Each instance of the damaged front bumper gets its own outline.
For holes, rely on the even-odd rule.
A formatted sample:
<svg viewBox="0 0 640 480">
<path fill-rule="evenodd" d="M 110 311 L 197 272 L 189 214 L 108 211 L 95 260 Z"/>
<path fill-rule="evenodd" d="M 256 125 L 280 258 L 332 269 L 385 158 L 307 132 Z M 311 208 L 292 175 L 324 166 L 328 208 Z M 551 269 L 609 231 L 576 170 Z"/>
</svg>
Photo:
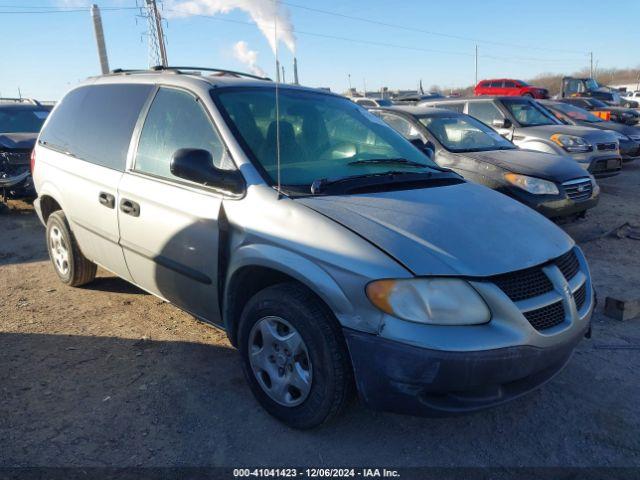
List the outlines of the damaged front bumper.
<svg viewBox="0 0 640 480">
<path fill-rule="evenodd" d="M 362 401 L 371 409 L 421 416 L 442 416 L 472 412 L 504 403 L 524 395 L 546 383 L 562 370 L 569 360 L 577 344 L 588 331 L 588 324 L 567 342 L 551 347 L 518 346 L 482 351 L 457 352 L 426 349 L 393 341 L 371 334 L 345 329 L 345 335 L 351 356 L 359 394 Z"/>
</svg>

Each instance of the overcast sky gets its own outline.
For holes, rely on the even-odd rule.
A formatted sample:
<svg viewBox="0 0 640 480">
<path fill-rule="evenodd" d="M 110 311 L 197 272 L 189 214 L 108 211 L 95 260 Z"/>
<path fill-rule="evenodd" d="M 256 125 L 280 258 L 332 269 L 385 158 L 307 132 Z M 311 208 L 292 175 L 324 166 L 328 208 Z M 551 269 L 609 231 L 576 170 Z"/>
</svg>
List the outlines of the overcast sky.
<svg viewBox="0 0 640 480">
<path fill-rule="evenodd" d="M 365 80 L 369 91 L 384 86 L 392 88 L 414 88 L 421 78 L 426 89 L 434 84 L 446 87 L 466 86 L 474 82 L 474 47 L 479 44 L 479 78 L 496 77 L 529 78 L 543 72 L 573 72 L 589 65 L 589 52 L 593 51 L 598 67 L 638 67 L 640 63 L 637 52 L 640 44 L 640 0 L 621 0 L 606 3 L 601 0 L 538 0 L 534 2 L 429 0 L 322 0 L 287 0 L 280 7 L 281 22 L 288 14 L 293 28 L 301 82 L 306 85 L 328 87 L 341 93 L 349 86 L 349 73 L 353 86 L 361 90 Z M 67 90 L 86 77 L 100 73 L 89 10 L 42 13 L 52 7 L 73 10 L 91 3 L 83 0 L 0 0 L 0 95 L 17 96 L 19 86 L 23 95 L 55 101 Z M 164 1 L 169 64 L 207 66 L 244 70 L 258 67 L 271 76 L 275 76 L 274 57 L 269 43 L 246 10 L 234 9 L 224 14 L 213 8 L 206 11 L 208 16 L 177 16 L 182 0 Z M 134 9 L 109 10 L 110 7 L 135 7 L 135 0 L 93 0 L 102 7 L 107 49 L 111 68 L 146 68 L 149 60 L 145 34 L 147 26 Z M 273 0 L 190 0 L 195 7 L 229 5 L 260 9 Z M 283 41 L 279 49 L 287 80 L 291 80 L 292 53 Z M 314 9 L 327 10 L 335 15 L 319 12 Z M 348 16 L 371 20 L 367 23 Z"/>
</svg>

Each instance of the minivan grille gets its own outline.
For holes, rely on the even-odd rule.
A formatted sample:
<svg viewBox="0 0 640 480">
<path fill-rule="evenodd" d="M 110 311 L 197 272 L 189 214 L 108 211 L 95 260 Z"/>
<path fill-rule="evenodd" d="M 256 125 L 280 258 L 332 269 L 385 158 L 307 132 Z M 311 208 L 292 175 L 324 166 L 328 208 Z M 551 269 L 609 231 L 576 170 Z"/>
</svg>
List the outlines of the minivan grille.
<svg viewBox="0 0 640 480">
<path fill-rule="evenodd" d="M 553 286 L 543 269 L 545 264 L 523 270 L 495 276 L 487 278 L 496 285 L 514 302 L 540 296 L 553 290 Z M 558 325 L 565 320 L 565 312 L 562 301 L 557 298 L 553 302 L 542 307 L 522 313 L 525 317 L 536 330 L 544 330 Z M 580 269 L 580 263 L 574 248 L 549 263 L 555 264 L 566 280 L 568 282 L 575 278 Z M 585 280 L 580 287 L 574 292 L 574 301 L 579 311 L 584 305 L 587 298 L 587 284 Z"/>
<path fill-rule="evenodd" d="M 579 311 L 583 306 L 586 300 L 586 282 L 584 282 L 581 287 L 579 287 L 577 291 L 574 294 L 574 298 L 576 305 L 576 306 Z"/>
<path fill-rule="evenodd" d="M 555 263 L 562 273 L 567 281 L 571 280 L 577 273 L 579 269 L 579 262 L 574 250 L 573 249 L 568 252 L 555 260 Z"/>
<path fill-rule="evenodd" d="M 610 143 L 603 143 L 597 144 L 597 149 L 600 151 L 610 151 L 615 150 L 618 148 L 616 142 L 612 142 Z"/>
<path fill-rule="evenodd" d="M 565 315 L 562 301 L 559 301 L 541 308 L 524 313 L 524 315 L 532 326 L 537 330 L 544 330 L 560 324 L 564 321 Z"/>
<path fill-rule="evenodd" d="M 577 181 L 567 182 L 563 184 L 563 188 L 567 196 L 571 199 L 575 201 L 579 201 L 589 199 L 593 192 L 593 187 L 590 179 L 585 179 L 579 182 Z"/>
<path fill-rule="evenodd" d="M 538 296 L 551 291 L 553 287 L 550 281 L 539 266 L 528 269 L 499 275 L 489 278 L 495 284 L 514 302 Z"/>
<path fill-rule="evenodd" d="M 542 269 L 542 265 L 531 268 L 490 277 L 489 280 L 495 284 L 513 301 L 519 301 L 538 296 L 544 294 L 553 290 L 553 285 Z M 553 261 L 563 274 L 567 280 L 571 280 L 575 276 L 579 269 L 579 261 L 573 249 Z"/>
</svg>

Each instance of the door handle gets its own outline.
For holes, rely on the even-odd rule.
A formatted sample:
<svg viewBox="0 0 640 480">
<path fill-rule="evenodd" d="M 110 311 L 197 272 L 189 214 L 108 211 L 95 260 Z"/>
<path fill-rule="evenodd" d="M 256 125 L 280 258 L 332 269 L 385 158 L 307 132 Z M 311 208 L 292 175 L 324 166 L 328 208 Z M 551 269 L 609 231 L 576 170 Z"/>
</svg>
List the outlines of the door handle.
<svg viewBox="0 0 640 480">
<path fill-rule="evenodd" d="M 120 202 L 120 210 L 124 213 L 136 217 L 140 216 L 140 205 L 132 200 L 126 199 L 122 199 Z"/>
<path fill-rule="evenodd" d="M 101 205 L 108 207 L 106 208 L 114 209 L 115 207 L 115 196 L 111 194 L 104 192 L 100 192 L 99 195 L 99 201 Z"/>
</svg>

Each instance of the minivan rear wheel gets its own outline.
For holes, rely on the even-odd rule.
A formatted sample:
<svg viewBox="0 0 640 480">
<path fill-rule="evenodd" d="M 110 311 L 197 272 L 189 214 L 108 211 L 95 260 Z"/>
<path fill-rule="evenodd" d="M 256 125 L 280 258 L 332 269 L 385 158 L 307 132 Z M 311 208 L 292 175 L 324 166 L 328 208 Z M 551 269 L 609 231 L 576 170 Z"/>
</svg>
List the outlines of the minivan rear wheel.
<svg viewBox="0 0 640 480">
<path fill-rule="evenodd" d="M 267 412 L 289 426 L 302 429 L 313 428 L 325 422 L 342 410 L 351 396 L 353 380 L 347 349 L 339 325 L 328 308 L 314 294 L 304 287 L 295 283 L 282 283 L 262 290 L 249 300 L 242 313 L 238 333 L 238 341 L 245 376 L 255 397 Z"/>
<path fill-rule="evenodd" d="M 61 281 L 70 286 L 79 286 L 88 283 L 95 279 L 97 266 L 83 255 L 79 248 L 63 212 L 59 210 L 52 213 L 47 220 L 47 225 L 46 232 L 48 252 L 55 271 Z"/>
</svg>

